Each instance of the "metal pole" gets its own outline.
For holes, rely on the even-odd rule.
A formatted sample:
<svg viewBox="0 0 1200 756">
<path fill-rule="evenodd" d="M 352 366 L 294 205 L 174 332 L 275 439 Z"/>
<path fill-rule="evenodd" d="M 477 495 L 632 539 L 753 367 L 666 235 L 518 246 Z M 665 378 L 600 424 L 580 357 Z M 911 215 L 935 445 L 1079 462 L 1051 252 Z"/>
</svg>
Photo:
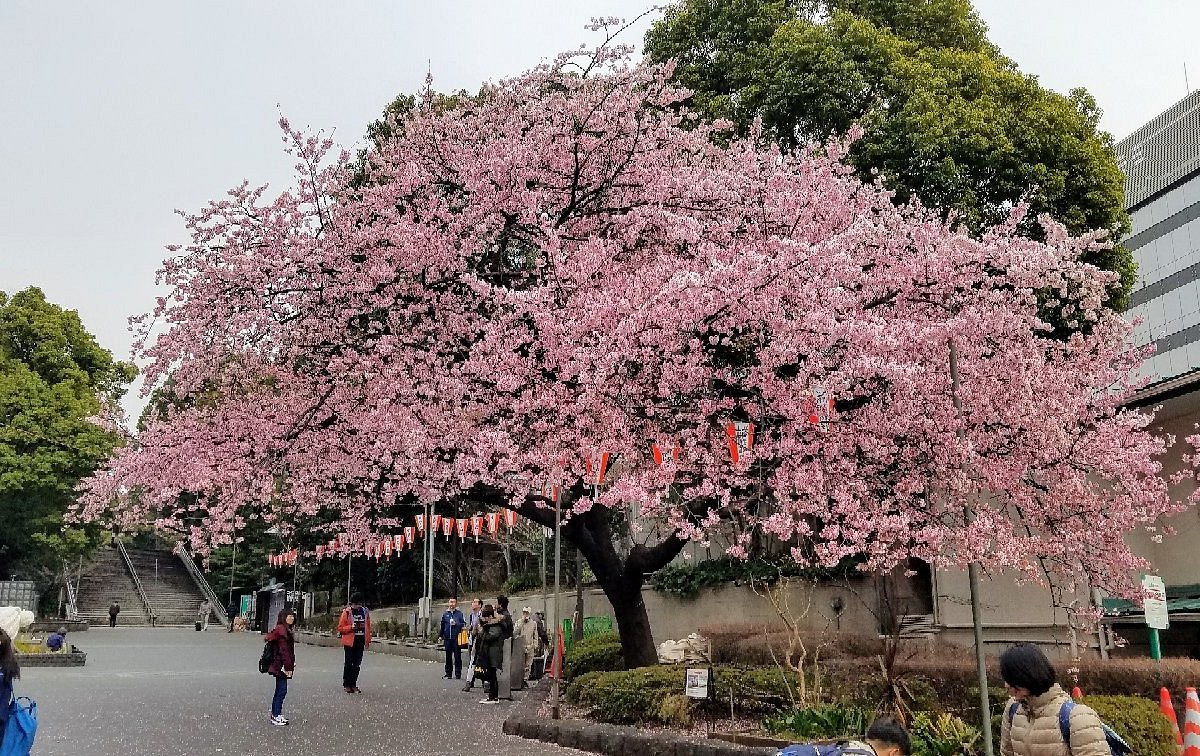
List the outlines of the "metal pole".
<svg viewBox="0 0 1200 756">
<path fill-rule="evenodd" d="M 353 554 L 351 553 L 347 553 L 347 576 L 345 602 L 348 606 L 350 602 L 351 580 L 352 560 Z"/>
<path fill-rule="evenodd" d="M 547 577 L 546 528 L 543 526 L 539 526 L 541 531 L 541 560 L 540 567 L 542 586 L 542 601 L 543 607 L 542 609 L 543 621 L 548 613 L 548 592 Z"/>
<path fill-rule="evenodd" d="M 436 535 L 432 527 L 435 504 L 430 502 L 427 521 L 428 545 L 429 550 L 426 595 L 426 620 L 425 634 L 427 638 L 431 632 L 432 624 L 432 599 L 434 579 L 435 549 Z"/>
<path fill-rule="evenodd" d="M 968 566 L 970 596 L 977 667 L 983 748 L 984 756 L 993 756 L 991 709 L 987 675 L 986 660 L 983 643 L 982 618 L 979 581 L 979 563 L 973 560 Z M 962 403 L 960 395 L 960 383 L 956 345 L 952 339 L 949 343 L 949 366 L 951 381 L 952 399 L 959 423 L 957 434 L 961 442 L 965 434 L 961 424 L 962 414 Z M 968 525 L 975 520 L 974 510 L 968 503 L 965 507 L 965 521 Z"/>
<path fill-rule="evenodd" d="M 231 563 L 229 594 L 227 603 L 232 603 L 232 594 L 234 586 L 236 562 L 236 539 L 233 544 Z"/>
<path fill-rule="evenodd" d="M 553 604 L 554 630 L 554 646 L 552 654 L 555 661 L 555 672 L 551 694 L 551 711 L 553 719 L 560 719 L 560 680 L 562 676 L 562 660 L 558 653 L 559 645 L 562 641 L 561 615 L 560 606 L 561 582 L 561 490 L 555 499 L 555 563 L 554 570 L 555 590 Z"/>
<path fill-rule="evenodd" d="M 1157 628 L 1148 628 L 1149 635 L 1150 653 L 1152 659 L 1161 661 L 1162 657 L 1161 650 L 1159 631 Z"/>
</svg>

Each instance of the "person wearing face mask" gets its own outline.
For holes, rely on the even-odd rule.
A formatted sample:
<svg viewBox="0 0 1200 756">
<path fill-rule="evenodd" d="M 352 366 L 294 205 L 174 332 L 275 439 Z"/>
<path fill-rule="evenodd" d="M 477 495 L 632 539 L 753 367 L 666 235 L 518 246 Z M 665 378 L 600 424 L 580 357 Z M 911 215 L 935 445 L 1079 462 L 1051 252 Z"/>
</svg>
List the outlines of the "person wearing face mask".
<svg viewBox="0 0 1200 756">
<path fill-rule="evenodd" d="M 275 689 L 272 701 L 270 723 L 277 726 L 286 726 L 290 721 L 282 715 L 283 703 L 288 691 L 288 681 L 294 674 L 295 662 L 293 629 L 297 618 L 294 610 L 285 608 L 279 613 L 276 627 L 265 636 L 265 642 L 274 644 L 274 658 L 267 672 L 275 678 Z"/>
<path fill-rule="evenodd" d="M 1108 756 L 1112 754 L 1102 722 L 1094 710 L 1084 704 L 1076 704 L 1058 683 L 1055 668 L 1038 646 L 1021 643 L 1008 648 L 1000 657 L 1000 672 L 1010 695 L 1001 724 L 1001 756 Z"/>
</svg>

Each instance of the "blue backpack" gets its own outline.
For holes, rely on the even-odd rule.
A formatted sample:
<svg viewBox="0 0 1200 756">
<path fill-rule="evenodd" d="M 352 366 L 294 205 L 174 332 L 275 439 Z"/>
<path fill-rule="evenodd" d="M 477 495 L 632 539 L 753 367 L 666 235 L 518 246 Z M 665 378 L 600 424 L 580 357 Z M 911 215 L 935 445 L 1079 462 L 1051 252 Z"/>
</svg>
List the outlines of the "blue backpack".
<svg viewBox="0 0 1200 756">
<path fill-rule="evenodd" d="M 847 740 L 843 740 L 832 743 L 816 744 L 797 744 L 789 746 L 779 751 L 777 756 L 874 756 L 873 751 L 861 748 Z"/>
<path fill-rule="evenodd" d="M 1101 726 L 1104 733 L 1109 750 L 1112 756 L 1131 756 L 1133 752 L 1131 747 L 1108 725 L 1102 721 Z M 1059 730 L 1064 742 L 1070 751 L 1071 736 L 1070 716 L 1076 704 L 1073 700 L 1069 700 L 1060 707 L 1058 715 Z M 1014 701 L 1008 708 L 1007 717 L 1010 727 L 1018 707 L 1018 702 Z"/>
<path fill-rule="evenodd" d="M 8 705 L 8 720 L 3 732 L 3 737 L 0 741 L 0 756 L 28 756 L 32 748 L 37 727 L 37 704 L 32 700 L 25 697 L 13 699 Z"/>
</svg>

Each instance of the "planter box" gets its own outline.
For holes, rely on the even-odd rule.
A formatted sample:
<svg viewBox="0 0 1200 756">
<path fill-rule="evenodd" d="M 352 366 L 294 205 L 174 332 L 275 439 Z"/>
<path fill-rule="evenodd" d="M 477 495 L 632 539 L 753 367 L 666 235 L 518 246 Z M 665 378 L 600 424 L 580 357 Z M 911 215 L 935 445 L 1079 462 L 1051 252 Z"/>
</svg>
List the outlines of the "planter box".
<svg viewBox="0 0 1200 756">
<path fill-rule="evenodd" d="M 45 653 L 17 654 L 20 667 L 73 667 L 84 666 L 86 662 L 86 653 L 80 651 L 73 645 L 70 652 L 64 653 Z"/>
</svg>

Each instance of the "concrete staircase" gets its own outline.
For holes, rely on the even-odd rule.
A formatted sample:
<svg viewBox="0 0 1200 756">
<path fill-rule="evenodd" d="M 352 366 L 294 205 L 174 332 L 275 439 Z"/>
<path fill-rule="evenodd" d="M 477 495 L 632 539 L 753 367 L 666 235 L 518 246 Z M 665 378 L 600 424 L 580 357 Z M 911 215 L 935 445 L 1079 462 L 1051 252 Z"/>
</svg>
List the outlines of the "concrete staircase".
<svg viewBox="0 0 1200 756">
<path fill-rule="evenodd" d="M 88 621 L 91 626 L 108 626 L 108 608 L 114 599 L 119 602 L 121 609 L 118 619 L 118 625 L 148 625 L 149 621 L 133 580 L 118 550 L 113 546 L 99 548 L 91 563 L 81 577 L 78 591 L 77 606 L 80 619 Z"/>
<path fill-rule="evenodd" d="M 136 549 L 126 549 L 139 577 L 150 604 L 156 616 L 156 625 L 192 625 L 196 619 L 199 606 L 204 599 L 204 595 L 184 567 L 179 557 L 167 551 L 148 551 Z"/>
<path fill-rule="evenodd" d="M 155 617 L 155 625 L 190 625 L 195 621 L 199 605 L 205 596 L 185 568 L 180 558 L 169 551 L 126 549 Z M 119 600 L 122 610 L 118 619 L 118 625 L 146 625 L 150 624 L 132 577 L 119 552 L 114 546 L 99 549 L 93 562 L 81 578 L 78 599 L 79 616 L 94 626 L 107 625 L 109 606 L 113 599 Z"/>
</svg>

